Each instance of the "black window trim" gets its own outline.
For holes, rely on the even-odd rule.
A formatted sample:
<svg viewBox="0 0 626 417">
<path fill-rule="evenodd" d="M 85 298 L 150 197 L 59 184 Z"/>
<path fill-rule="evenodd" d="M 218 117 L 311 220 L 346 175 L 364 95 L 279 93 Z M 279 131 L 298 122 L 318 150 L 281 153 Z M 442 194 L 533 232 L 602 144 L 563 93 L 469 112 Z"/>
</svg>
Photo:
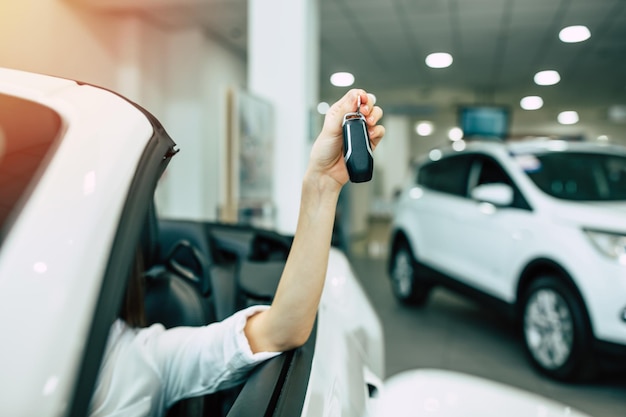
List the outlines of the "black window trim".
<svg viewBox="0 0 626 417">
<path fill-rule="evenodd" d="M 514 195 L 518 195 L 520 200 L 520 204 L 512 206 L 506 207 L 507 208 L 522 209 L 520 210 L 534 211 L 521 189 L 518 187 L 511 174 L 504 165 L 491 155 L 485 153 L 473 152 L 474 159 L 472 162 L 472 167 L 469 169 L 476 172 L 474 176 L 469 178 L 468 187 L 468 198 L 471 198 L 469 191 L 476 187 L 480 173 L 484 164 L 485 160 L 489 160 L 496 164 L 505 174 L 508 178 L 510 182 L 508 185 L 512 187 Z"/>
<path fill-rule="evenodd" d="M 440 159 L 424 163 L 419 167 L 415 181 L 418 185 L 434 192 L 441 193 L 450 196 L 461 198 L 469 198 L 469 192 L 468 183 L 466 180 L 465 182 L 463 194 L 454 193 L 431 187 L 420 181 L 420 177 L 423 170 L 428 170 L 432 166 L 438 165 L 447 162 L 451 159 L 469 159 L 468 168 L 468 173 L 471 171 L 473 162 L 472 159 L 474 153 L 453 153 L 443 155 Z"/>
<path fill-rule="evenodd" d="M 484 152 L 470 151 L 470 152 L 446 154 L 439 160 L 426 162 L 419 166 L 415 180 L 416 184 L 435 192 L 459 198 L 471 199 L 471 191 L 476 185 L 485 159 L 491 160 L 500 167 L 510 180 L 513 189 L 514 195 L 517 195 L 520 200 L 520 204 L 508 208 L 512 208 L 530 211 L 534 210 L 526 197 L 522 191 L 517 185 L 508 169 L 501 163 L 494 156 Z M 465 184 L 465 190 L 463 195 L 440 190 L 428 186 L 422 183 L 419 178 L 422 170 L 426 169 L 430 166 L 444 162 L 454 158 L 460 158 L 463 157 L 470 159 L 467 177 Z"/>
</svg>

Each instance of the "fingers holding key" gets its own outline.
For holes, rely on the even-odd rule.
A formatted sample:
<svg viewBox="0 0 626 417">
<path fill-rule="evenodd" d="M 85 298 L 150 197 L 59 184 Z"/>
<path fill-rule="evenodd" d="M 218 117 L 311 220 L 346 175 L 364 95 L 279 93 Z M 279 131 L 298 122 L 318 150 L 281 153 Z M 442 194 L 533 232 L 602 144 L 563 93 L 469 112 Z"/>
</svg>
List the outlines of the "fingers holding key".
<svg viewBox="0 0 626 417">
<path fill-rule="evenodd" d="M 374 95 L 368 93 L 369 103 L 363 111 L 368 129 L 368 133 L 370 140 L 372 148 L 373 150 L 376 147 L 384 135 L 385 133 L 385 129 L 383 125 L 379 125 L 378 122 L 382 119 L 383 115 L 383 111 L 381 107 L 375 105 L 376 100 Z"/>
</svg>

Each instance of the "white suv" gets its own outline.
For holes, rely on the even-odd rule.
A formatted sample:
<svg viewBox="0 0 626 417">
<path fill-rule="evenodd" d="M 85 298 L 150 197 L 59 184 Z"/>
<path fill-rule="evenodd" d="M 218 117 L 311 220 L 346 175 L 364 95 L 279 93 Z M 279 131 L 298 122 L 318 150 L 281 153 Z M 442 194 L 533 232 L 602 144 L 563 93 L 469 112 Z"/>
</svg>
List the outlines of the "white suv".
<svg viewBox="0 0 626 417">
<path fill-rule="evenodd" d="M 480 141 L 468 143 L 462 151 L 435 150 L 417 164 L 414 177 L 400 195 L 394 218 L 390 243 L 389 272 L 395 297 L 408 304 L 423 304 L 434 286 L 443 285 L 503 309 L 517 322 L 531 363 L 546 374 L 560 380 L 580 379 L 593 375 L 600 365 L 622 363 L 626 357 L 626 148 L 610 145 L 537 139 L 509 143 Z"/>
</svg>

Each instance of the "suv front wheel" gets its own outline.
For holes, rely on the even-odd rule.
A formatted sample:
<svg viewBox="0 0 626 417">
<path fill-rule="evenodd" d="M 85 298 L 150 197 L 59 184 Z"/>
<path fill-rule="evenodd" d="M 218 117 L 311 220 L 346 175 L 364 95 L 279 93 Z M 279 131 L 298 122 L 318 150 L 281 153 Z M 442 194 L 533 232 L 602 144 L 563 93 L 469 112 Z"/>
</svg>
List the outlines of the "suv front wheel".
<svg viewBox="0 0 626 417">
<path fill-rule="evenodd" d="M 395 248 L 391 255 L 390 275 L 393 292 L 396 298 L 403 303 L 413 305 L 423 305 L 427 300 L 432 286 L 419 277 L 418 271 L 419 269 L 419 264 L 414 258 L 409 244 L 405 241 L 401 241 Z"/>
<path fill-rule="evenodd" d="M 533 364 L 543 373 L 560 380 L 576 380 L 585 379 L 591 375 L 593 367 L 589 342 L 590 332 L 584 308 L 573 290 L 554 276 L 547 275 L 538 278 L 529 286 L 522 301 L 522 331 L 525 349 Z"/>
</svg>

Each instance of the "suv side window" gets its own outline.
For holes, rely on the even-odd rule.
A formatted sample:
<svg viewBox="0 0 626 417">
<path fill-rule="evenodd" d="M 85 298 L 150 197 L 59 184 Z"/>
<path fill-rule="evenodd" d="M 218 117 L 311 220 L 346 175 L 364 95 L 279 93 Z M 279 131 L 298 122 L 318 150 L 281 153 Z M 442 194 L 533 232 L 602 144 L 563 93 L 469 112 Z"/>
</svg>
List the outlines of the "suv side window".
<svg viewBox="0 0 626 417">
<path fill-rule="evenodd" d="M 463 197 L 467 197 L 467 181 L 470 165 L 472 160 L 470 155 L 454 155 L 449 157 L 445 157 L 440 160 L 429 163 L 421 167 L 418 173 L 417 182 L 418 184 L 430 189 Z"/>
<path fill-rule="evenodd" d="M 480 156 L 475 160 L 480 166 L 479 174 L 475 186 L 493 183 L 503 183 L 513 187 L 513 200 L 511 207 L 529 210 L 531 209 L 528 203 L 524 198 L 520 191 L 513 181 L 497 161 L 489 157 L 484 156 Z"/>
<path fill-rule="evenodd" d="M 510 186 L 514 186 L 513 182 L 500 165 L 494 160 L 490 158 L 484 157 L 480 157 L 477 161 L 481 164 L 479 177 L 476 186 L 485 184 L 496 183 L 502 183 L 506 184 Z"/>
</svg>

